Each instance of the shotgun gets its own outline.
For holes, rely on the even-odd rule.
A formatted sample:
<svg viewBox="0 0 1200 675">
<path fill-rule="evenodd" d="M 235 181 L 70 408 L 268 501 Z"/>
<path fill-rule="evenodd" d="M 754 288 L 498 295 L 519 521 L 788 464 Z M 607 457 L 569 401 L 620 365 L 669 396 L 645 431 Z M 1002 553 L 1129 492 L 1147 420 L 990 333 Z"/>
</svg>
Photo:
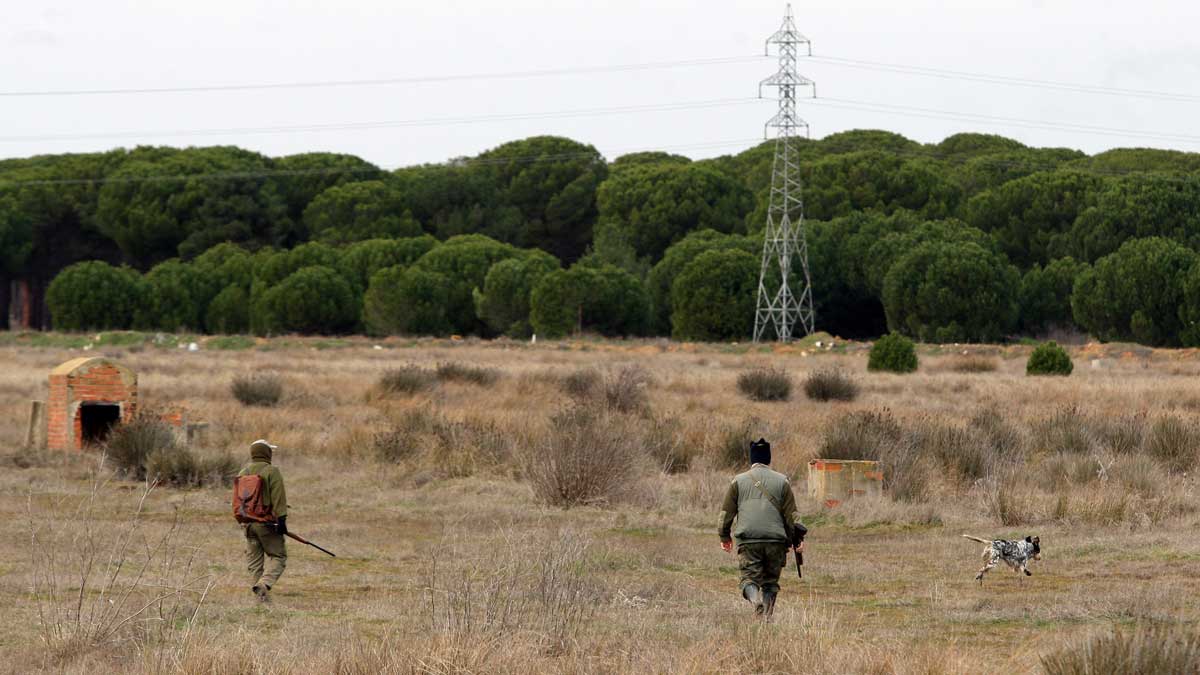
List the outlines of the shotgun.
<svg viewBox="0 0 1200 675">
<path fill-rule="evenodd" d="M 803 563 L 803 552 L 793 549 L 795 554 L 797 571 L 798 573 L 798 578 L 802 579 L 803 577 L 802 573 Z"/>
<path fill-rule="evenodd" d="M 336 554 L 289 531 L 287 531 L 286 536 L 304 544 L 311 546 L 332 557 L 336 557 Z"/>
</svg>

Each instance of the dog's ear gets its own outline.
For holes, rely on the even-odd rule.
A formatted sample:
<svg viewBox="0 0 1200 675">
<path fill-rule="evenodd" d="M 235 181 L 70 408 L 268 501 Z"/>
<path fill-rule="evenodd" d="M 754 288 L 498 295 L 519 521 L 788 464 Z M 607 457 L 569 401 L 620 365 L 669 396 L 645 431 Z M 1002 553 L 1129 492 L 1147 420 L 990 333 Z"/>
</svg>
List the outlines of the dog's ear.
<svg viewBox="0 0 1200 675">
<path fill-rule="evenodd" d="M 1032 537 L 1028 536 L 1024 540 L 1028 543 L 1033 543 Z"/>
</svg>

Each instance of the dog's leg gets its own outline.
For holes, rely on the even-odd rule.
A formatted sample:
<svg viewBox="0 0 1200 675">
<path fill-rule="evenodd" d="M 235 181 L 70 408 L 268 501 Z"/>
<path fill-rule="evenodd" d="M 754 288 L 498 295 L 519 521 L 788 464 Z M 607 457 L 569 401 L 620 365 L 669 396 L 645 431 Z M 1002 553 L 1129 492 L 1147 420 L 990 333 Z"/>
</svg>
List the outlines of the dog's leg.
<svg viewBox="0 0 1200 675">
<path fill-rule="evenodd" d="M 978 572 L 975 578 L 982 585 L 983 581 L 983 577 L 986 572 L 995 567 L 997 560 L 995 556 L 990 555 L 990 551 L 985 553 L 985 564 Z"/>
<path fill-rule="evenodd" d="M 1032 572 L 1027 568 L 1027 563 L 1022 563 L 1019 569 L 1027 576 L 1032 576 Z"/>
</svg>

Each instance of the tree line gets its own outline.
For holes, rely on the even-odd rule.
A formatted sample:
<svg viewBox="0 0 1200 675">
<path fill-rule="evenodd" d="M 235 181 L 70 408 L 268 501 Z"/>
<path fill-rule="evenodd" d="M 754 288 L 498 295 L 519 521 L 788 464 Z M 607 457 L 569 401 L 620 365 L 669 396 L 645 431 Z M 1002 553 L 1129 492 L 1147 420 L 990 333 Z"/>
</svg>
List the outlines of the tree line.
<svg viewBox="0 0 1200 675">
<path fill-rule="evenodd" d="M 387 171 L 353 156 L 318 153 L 271 158 L 233 147 L 149 148 L 0 160 L 0 309 L 8 311 L 15 286 L 33 327 L 73 330 L 129 327 L 170 331 L 521 335 L 561 336 L 582 330 L 612 335 L 667 335 L 688 340 L 738 340 L 750 336 L 774 147 L 770 141 L 737 154 L 699 161 L 653 151 L 606 160 L 590 145 L 547 135 L 515 141 L 473 157 Z M 935 342 L 993 341 L 1060 328 L 1081 330 L 1106 340 L 1131 340 L 1154 345 L 1200 345 L 1200 154 L 1127 148 L 1091 156 L 1061 148 L 1033 148 L 993 135 L 961 134 L 929 146 L 883 131 L 852 131 L 801 144 L 801 168 L 818 328 L 844 337 L 873 337 L 891 330 Z"/>
</svg>

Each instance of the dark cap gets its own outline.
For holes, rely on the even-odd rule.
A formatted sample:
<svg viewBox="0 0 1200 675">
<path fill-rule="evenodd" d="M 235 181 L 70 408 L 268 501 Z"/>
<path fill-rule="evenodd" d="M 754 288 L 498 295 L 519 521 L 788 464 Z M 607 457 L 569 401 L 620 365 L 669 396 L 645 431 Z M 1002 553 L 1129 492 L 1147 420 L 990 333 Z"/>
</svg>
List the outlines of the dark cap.
<svg viewBox="0 0 1200 675">
<path fill-rule="evenodd" d="M 771 444 L 761 437 L 759 440 L 751 442 L 749 450 L 750 460 L 751 464 L 760 464 L 769 465 L 771 461 Z"/>
</svg>

